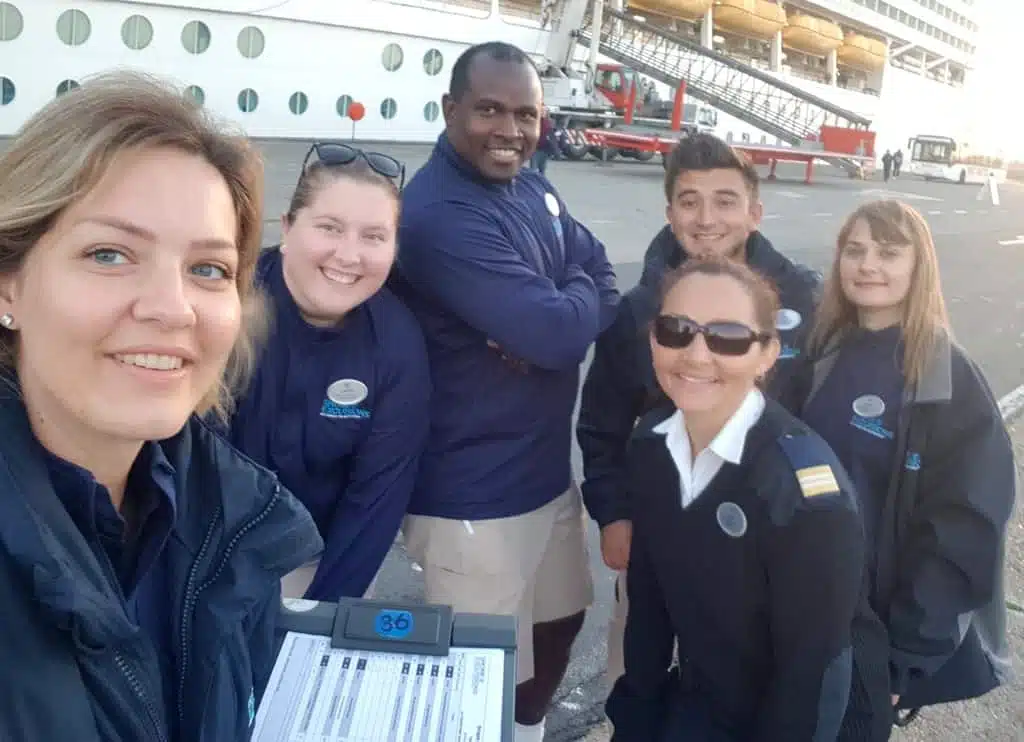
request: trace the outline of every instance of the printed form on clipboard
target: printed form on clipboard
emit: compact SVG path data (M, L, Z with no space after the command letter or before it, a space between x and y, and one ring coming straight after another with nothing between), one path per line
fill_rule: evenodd
M505 680L505 654L502 649L451 647L447 657L332 648L330 637L296 632L287 632L255 719L252 742L500 742L502 738L502 691Z

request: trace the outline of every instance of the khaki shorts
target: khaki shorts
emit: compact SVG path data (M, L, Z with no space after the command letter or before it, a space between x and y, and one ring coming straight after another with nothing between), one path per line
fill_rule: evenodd
M430 603L450 605L458 612L490 613L516 616L518 621L517 682L521 684L534 676L532 625L569 617L586 610L593 600L593 585L589 567L581 498L575 484L570 490L537 510L519 516L469 522L449 519L411 515L407 516L403 528L406 547L411 558L423 568L426 585L426 600Z
M281 581L282 591L282 598L303 598L314 578L319 565L319 560L314 560L300 567L284 576ZM371 583L363 597L369 599L372 595L379 575L379 571Z

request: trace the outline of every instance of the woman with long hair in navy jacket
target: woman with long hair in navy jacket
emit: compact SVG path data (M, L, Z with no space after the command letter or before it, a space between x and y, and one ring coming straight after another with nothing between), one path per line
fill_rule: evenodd
M811 359L801 417L830 443L855 483L867 532L867 592L879 624L858 626L856 633L856 669L844 740L887 740L894 721L904 725L922 706L977 697L1006 681L1009 672L1002 582L1004 541L1015 496L1015 471L1012 448L997 403L980 369L952 339L941 289L937 254L927 223L917 211L897 201L880 201L862 205L847 220L839 233L834 263L811 338Z
M773 289L746 265L722 258L693 258L669 276L650 335L655 376L671 403L649 414L639 422L629 447L629 499L634 530L628 568L629 605L624 644L625 673L616 683L606 703L616 742L821 742L835 739L846 707L851 675L850 626L859 603L863 565L863 534L853 492L843 471L825 442L757 388L781 351L776 322L779 305Z
M238 742L245 741L276 657L274 629L281 604L280 578L317 554L322 544L309 514L272 476L225 443L198 415L224 415L251 359L260 318L252 277L260 247L263 172L259 154L243 137L225 131L178 89L141 75L121 72L93 79L47 104L24 125L0 156L0 735L3 742Z
M230 440L244 452L276 473L309 509L326 544L321 558L290 575L285 582L285 596L328 600L366 595L398 531L407 507L428 428L430 383L425 345L417 321L384 285L396 255L400 192L405 168L391 157L337 143L317 143L308 152L286 214L282 218L282 245L263 252L255 278L270 300L273 318L270 336L252 381L231 423Z

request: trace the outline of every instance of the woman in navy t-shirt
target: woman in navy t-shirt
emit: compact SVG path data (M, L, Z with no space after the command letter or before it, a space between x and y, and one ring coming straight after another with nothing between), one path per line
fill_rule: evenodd
M839 234L836 256L811 339L811 368L801 417L826 439L854 481L861 504L867 537L867 591L879 624L859 626L855 634L856 673L842 740L887 740L894 720L902 724L922 706L979 696L1004 682L1008 672L1001 577L1003 541L1015 494L1013 451L995 399L980 369L952 339L940 286L938 260L928 225L917 211L893 200L864 204L851 215ZM893 707L910 713L896 716Z
M322 558L284 579L285 596L326 600L365 595L396 536L408 502L428 428L429 381L425 346L418 324L402 303L383 286L395 257L403 166L389 156L326 142L310 149L288 211L282 219L283 243L262 254L256 277L272 304L273 325L253 382L232 421L230 439L245 453L274 471L311 512L326 543Z

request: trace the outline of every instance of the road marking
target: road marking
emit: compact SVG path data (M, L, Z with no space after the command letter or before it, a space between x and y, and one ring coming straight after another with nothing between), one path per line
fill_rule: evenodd
M765 220L782 218L780 217L783 215L778 214L768 214L761 217Z
M1015 239L1007 240L1001 240L997 242L1001 246L1005 246L1020 245L1024 244L1024 235L1018 235Z
M864 196L871 196L875 198L882 199L910 200L929 201L940 202L944 199L910 192L903 192L885 189L875 188L870 189L866 189L860 192Z
M998 406L1001 414L1005 422L1009 423L1021 413L1024 409L1024 384L1022 384L998 400Z
M806 194L790 191L776 191L775 194L781 197L793 199L803 199L808 198Z
M832 212L817 212L812 215L815 217L830 217L833 215Z
M954 213L960 215L966 215L968 212L965 210L960 209L956 209L955 211L954 209Z
M927 212L930 215L941 215L943 211L939 210L931 210Z

